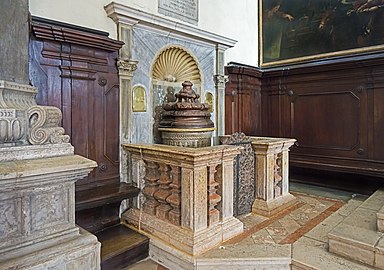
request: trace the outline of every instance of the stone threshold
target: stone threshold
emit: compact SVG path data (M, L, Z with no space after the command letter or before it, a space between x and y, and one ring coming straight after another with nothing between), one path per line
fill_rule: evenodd
M384 204L384 188L378 190L366 200L354 211L341 222L328 234L329 242L329 252L333 253L346 258L352 260L371 266L381 269L384 269L384 242L383 233L378 230L378 217L377 213L381 210Z

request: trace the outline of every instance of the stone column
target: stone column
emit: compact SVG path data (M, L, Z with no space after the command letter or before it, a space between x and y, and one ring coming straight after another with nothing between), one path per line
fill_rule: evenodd
M255 176L256 198L252 207L252 213L259 214L265 216L271 216L288 207L295 203L295 197L289 193L289 178L288 167L289 169L288 151L289 147L293 145L295 139L252 137L252 145L255 155Z
M12 0L2 0L0 3L0 16L1 20L0 29L0 79L21 84L28 85L29 81L28 70L28 54L29 24L28 12L29 12L28 0L20 0L16 1Z
M216 73L214 76L215 87L216 97L215 96L216 104L216 136L221 136L225 135L225 85L227 81L227 77L224 74L224 52L229 47L218 44L216 47Z
M108 16L116 23L117 29L118 40L125 42L119 52L119 57L117 63L119 74L120 104L120 143L123 144L132 142L132 132L131 128L132 116L132 86L133 72L137 69L138 61L132 60L132 27L139 22L133 19L123 18L113 11L113 5L110 4L104 7ZM120 179L124 182L132 182L127 173L129 165L126 163L130 160L120 148ZM125 209L122 206L122 211Z

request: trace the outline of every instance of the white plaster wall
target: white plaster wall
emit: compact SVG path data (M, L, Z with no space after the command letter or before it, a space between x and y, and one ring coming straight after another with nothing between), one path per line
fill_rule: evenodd
M256 66L258 62L257 5L258 0L243 0L239 1L227 0L199 0L199 22L198 27L207 31L228 37L238 41L234 48L227 50L225 57L226 64L231 61ZM106 14L103 7L112 1L109 0L29 0L30 10L32 15L78 25L103 31L109 32L111 38L116 38L116 28L115 24ZM125 5L151 13L163 16L157 12L157 8L158 4L157 0L119 0L118 2Z
M227 50L225 56L225 62L227 63L231 61L254 66L258 65L258 0L242 0L238 1L230 0L199 0L200 7L199 26L203 29L221 35L232 38L238 41L234 47Z

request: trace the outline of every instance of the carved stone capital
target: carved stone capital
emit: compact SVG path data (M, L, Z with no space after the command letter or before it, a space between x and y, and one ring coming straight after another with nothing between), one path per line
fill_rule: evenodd
M227 83L229 79L228 80L228 76L224 75L214 75L213 80L214 80L215 86L217 86L223 88L224 88L226 83Z
M37 88L27 85L6 81L0 79L0 109L25 109L31 106L36 105L35 98L37 92Z
M119 75L133 76L133 73L137 68L138 61L129 60L125 59L118 59L117 64L119 71Z
M0 146L10 146L32 144L32 145L45 144L52 144L65 143L69 142L69 136L64 134L64 130L60 125L62 117L61 111L57 107L43 106L36 105L35 97L37 93L37 89L31 86L0 80Z

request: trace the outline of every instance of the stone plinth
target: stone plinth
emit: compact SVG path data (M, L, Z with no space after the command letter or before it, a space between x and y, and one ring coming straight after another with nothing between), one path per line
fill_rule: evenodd
M289 149L296 140L294 139L260 137L259 137L252 137L252 146L255 156L255 164L256 198L251 209L253 213L265 216L270 216L295 203L295 197L289 193Z
M34 159L23 159L21 150L14 155L6 155L12 149L18 147L6 147L0 148L1 163L0 168L0 269L7 269L99 269L100 244L95 237L86 232L79 232L79 228L75 224L75 181L84 177L96 166L95 162L73 154L73 147L69 144L51 146L54 149L61 149L55 156L47 152L47 146L25 146L27 157L34 157ZM39 147L42 154L39 159Z
M134 207L123 214L122 219L130 226L149 236L151 240L150 254L153 259L166 266L173 266L176 260L180 267L194 268L194 256L199 254L235 236L243 231L243 224L237 219L233 217L233 159L240 151L240 147L223 145L210 147L197 148L187 148L164 145L140 145L126 144L122 147L130 154L132 167L132 180L142 191L142 195L138 197Z

